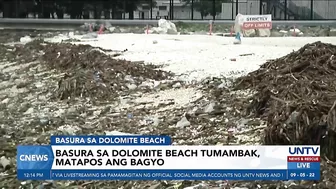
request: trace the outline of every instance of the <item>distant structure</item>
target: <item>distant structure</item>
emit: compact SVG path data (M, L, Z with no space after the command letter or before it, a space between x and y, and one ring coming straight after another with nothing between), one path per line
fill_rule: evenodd
M152 13L149 4L142 4L138 6L138 10L136 10L134 15L138 15L137 19L150 19L152 14L152 19L158 19L162 18L167 19L171 19L171 17L176 20L191 19L193 19L192 18L197 20L202 18L200 12L199 12L195 10L192 11L192 7L190 3L188 4L187 5L186 1L180 0L155 0L156 2L156 6L152 8ZM212 19L212 16L207 16L202 19ZM193 1L196 2L197 0Z
M311 20L336 19L336 0L232 0L227 3L222 3L220 12L216 15L216 19L234 20L237 13L254 15L263 14L272 14L273 20ZM202 0L191 0L187 4L185 0L153 0L146 3L141 3L137 5L137 9L133 12L126 13L121 9L112 11L112 9L104 9L103 4L96 3L95 7L86 3L83 9L78 6L74 6L79 10L71 18L97 18L108 19L112 18L119 19L130 19L130 17L136 19L158 19L162 18L166 19L183 20L198 20L202 19L201 14L190 2L195 3ZM69 15L64 14L65 7L59 7L56 0L0 0L0 17L13 18L25 18L29 17L44 18L70 18ZM214 19L211 15L203 16L204 20ZM206 1L213 2L211 0Z
M273 19L284 20L299 20L322 19L336 19L336 0L238 0L238 13L236 10L237 0L233 0L229 3L222 3L222 10L220 14L216 15L216 19L234 19L237 13L254 15L263 14L272 14ZM170 12L173 11L173 19L201 19L201 13L195 10L192 11L191 5L184 2L186 1L178 0L156 0L156 7L152 7L152 18L155 19L163 18L170 19ZM137 19L151 19L151 10L149 4L141 4L135 12ZM212 16L209 15L203 18L204 20L212 19ZM193 1L197 3L197 0Z
M273 19L278 20L293 20L328 19L336 19L336 1L332 0L238 0L238 13L245 14L255 15L262 14L272 14ZM222 8L221 19L232 19L232 15L236 15L236 0L233 0L232 3L223 3Z

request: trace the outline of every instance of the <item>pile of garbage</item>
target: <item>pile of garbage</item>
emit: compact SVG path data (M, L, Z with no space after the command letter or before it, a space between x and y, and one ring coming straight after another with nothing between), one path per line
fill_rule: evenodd
M178 32L176 26L173 22L172 22L164 19L160 19L158 22L158 27L152 27L148 33L159 34L178 34Z
M109 22L101 23L85 23L84 25L80 26L80 31L87 32L95 32L100 30L105 32L103 33L135 33L144 34L142 33L151 34L171 34L175 35L179 33L178 32L176 25L172 22L168 20L164 19L159 19L161 20L158 20L157 26L152 26L148 25L143 27L136 26L134 27L128 27L112 26Z
M140 86L143 82L149 79L156 80L161 80L166 79L173 74L156 69L157 67L150 65L145 65L138 62L133 62L122 60L113 59L113 58L128 50L120 52L93 47L89 45L76 45L68 43L62 43L58 44L54 43L45 43L44 41L36 40L21 47L27 49L37 49L41 52L41 56L39 56L39 61L51 69L56 69L65 75L58 81L58 88L54 96L62 100L79 97L85 98L89 97L93 100L111 100L123 93L127 93L138 88L139 86L145 89L147 86Z
M306 45L297 51L293 52L288 55L278 59L267 62L258 70L238 79L236 89L248 88L256 91L249 108L248 113L254 113L268 120L268 127L266 130L264 140L265 144L321 144L322 150L330 160L336 161L336 146L334 145L336 124L336 84L335 80L336 72L336 46L319 42Z
M194 187L210 188L216 186L229 185L224 181L211 182L207 183L178 181L110 181L106 182L58 181L17 181L16 176L16 145L21 144L48 144L51 135L120 135L124 134L157 135L168 135L172 137L175 144L183 145L190 144L198 145L205 144L218 145L239 143L245 133L238 132L233 138L222 121L225 116L226 123L234 126L236 122L241 122L241 130L245 128L246 119L239 120L241 114L230 115L237 110L224 103L230 101L230 94L218 105L215 98L210 100L195 87L205 88L210 87L206 91L223 87L221 79L213 79L203 83L185 83L176 79L168 80L171 74L160 70L155 66L115 59L119 55L127 52L106 50L86 45L77 45L66 43L48 43L41 39L24 44L20 43L13 43L0 46L0 63L1 71L0 106L3 110L0 114L0 130L3 147L0 151L0 186L7 188L67 188L71 187L80 188L141 188L150 187L154 189L161 188L177 188L181 189L190 186ZM248 138L254 143L259 137L259 133L255 131ZM246 183L233 183L232 186L241 186Z
M336 148L335 143L336 137L336 84L335 80L336 72L336 46L320 42L316 42L304 46L298 50L278 59L269 61L262 65L260 69L240 78L236 82L236 89L250 89L256 92L250 99L251 102L247 111L248 115L254 114L262 118L267 121L267 127L264 134L264 144L279 145L321 145L321 156L325 161L322 162L321 168L322 180L329 182L336 182L332 179L336 173L335 165L332 161L336 161Z
M161 188L181 188L189 187L194 188L237 187L249 186L256 183L229 183L225 181L202 182L198 181L191 182L181 181L110 181L106 182L58 181L17 181L16 176L16 145L21 144L48 144L51 135L119 135L123 134L156 135L168 135L172 137L174 144L183 145L206 145L242 144L252 144L259 143L261 129L253 129L261 124L256 120L243 119L240 113L243 97L239 97L240 101L232 100L235 95L223 90L220 98L216 98L216 91L226 86L226 82L219 78L210 78L201 83L187 83L175 79L167 81L171 74L160 70L154 66L114 59L119 55L127 52L106 50L86 45L76 45L65 43L48 43L43 40L35 40L25 44L18 43L7 45L0 45L1 67L0 77L2 80L0 92L0 106L3 110L0 114L0 130L3 147L0 151L0 174L7 174L0 177L0 186L7 188L49 188L53 187L60 188L141 188L150 187L154 189ZM207 92L215 91L213 97L209 97ZM232 101L237 106L231 107ZM234 130L236 125L240 127Z
M332 185L335 172L331 163L327 161L322 164L322 182L315 184L290 181L280 182L211 181L207 182L193 181L108 181L104 182L80 181L27 181L21 182L16 179L15 161L17 144L48 144L51 135L95 135L150 134L171 136L175 145L225 145L260 144L260 137L265 127L265 144L320 144L324 141L328 150L327 156L332 160L332 142L334 119L333 103L336 99L334 76L336 68L334 55L336 51L336 47L318 42L307 45L301 49L277 60L267 62L258 70L236 81L225 78L208 78L199 83L185 83L171 78L173 74L162 71L155 66L115 59L118 55L125 53L127 49L120 51L107 50L87 45L76 45L68 43L48 43L43 40L35 40L26 44L0 45L2 85L0 91L0 106L4 110L0 114L0 131L3 148L0 152L0 173L6 175L0 178L0 186L7 188L35 188L53 188L147 188L155 189L162 188L201 188L297 188L304 185L300 188L321 188ZM249 106L250 113L256 113L260 118L244 115L244 110ZM243 90L232 91L232 87ZM256 91L255 95L249 91ZM269 121L267 126L265 120Z

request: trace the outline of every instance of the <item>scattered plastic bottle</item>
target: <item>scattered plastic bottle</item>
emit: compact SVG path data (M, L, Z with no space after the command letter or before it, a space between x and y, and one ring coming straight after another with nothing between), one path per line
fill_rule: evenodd
M94 80L96 81L100 81L101 80L100 73L99 71L95 71L94 74Z
M133 114L132 113L128 113L127 116L128 119L132 119L133 118Z

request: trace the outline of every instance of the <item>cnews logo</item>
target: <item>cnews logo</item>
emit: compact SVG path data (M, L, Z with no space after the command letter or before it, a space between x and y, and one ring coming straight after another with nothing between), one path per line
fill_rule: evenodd
M20 155L19 159L21 160L19 161L48 161L48 155Z

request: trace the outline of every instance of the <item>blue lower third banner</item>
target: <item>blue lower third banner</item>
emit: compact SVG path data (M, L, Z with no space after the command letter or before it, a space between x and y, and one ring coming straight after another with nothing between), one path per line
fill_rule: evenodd
M318 146L199 146L182 146L168 145L169 138L155 138L158 140L156 145L149 145L153 139L140 137L132 139L133 143L137 139L144 145L111 145L117 142L116 138L103 138L104 145L84 145L95 140L102 140L101 136L86 138L81 138L55 138L55 142L59 145L33 146L17 146L17 177L21 180L320 180L320 167L319 162L292 162L294 155L301 155L296 159L301 160L319 159L320 155ZM120 142L127 142L129 138L125 137L117 139ZM77 144L75 145L64 145L69 142ZM83 145L78 145L82 140L84 141ZM312 152L305 153L308 149Z
M18 180L25 180L29 179L36 180L287 180L287 170L34 170L28 169L30 170L18 170Z

